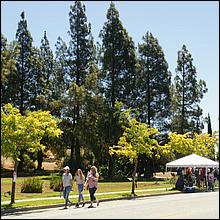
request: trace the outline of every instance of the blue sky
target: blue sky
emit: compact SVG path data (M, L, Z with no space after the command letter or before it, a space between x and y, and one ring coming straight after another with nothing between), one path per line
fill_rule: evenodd
M213 130L219 130L219 1L118 1L114 1L124 27L133 39L136 46L142 42L142 37L148 30L157 38L165 54L166 59L169 65L169 69L174 76L176 67L177 53L181 48L184 43L194 59L193 63L197 70L197 79L202 79L206 81L208 90L201 102L201 106L203 109L203 116L210 114ZM70 39L67 33L69 29L69 19L68 15L72 1L1 1L1 31L7 38L10 41L14 40L21 12L25 10L25 16L28 23L28 28L33 38L35 46L39 47L41 39L45 30L47 31L47 35L52 49L54 50L58 35L67 43ZM95 41L101 41L98 37L100 31L106 19L106 15L110 2L108 1L83 1L86 8L86 15L92 27L92 31ZM205 125L204 133L207 131L207 126Z

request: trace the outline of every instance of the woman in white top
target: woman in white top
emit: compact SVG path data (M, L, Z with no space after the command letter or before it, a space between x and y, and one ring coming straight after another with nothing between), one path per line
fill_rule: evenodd
M67 166L63 168L64 172L62 176L62 182L63 192L63 196L65 200L65 205L64 209L67 209L67 205L68 203L72 204L72 203L69 199L69 193L71 192L72 188L72 173L71 175L69 166Z
M78 197L78 203L76 203L76 206L78 209L80 201L82 200L83 202L82 207L86 206L85 205L85 201L84 198L83 193L82 193L84 189L85 177L83 174L83 173L81 169L78 169L76 172L75 176L76 182L78 189L79 196Z

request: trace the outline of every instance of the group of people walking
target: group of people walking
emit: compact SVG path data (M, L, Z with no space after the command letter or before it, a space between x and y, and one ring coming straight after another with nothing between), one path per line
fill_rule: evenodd
M79 195L78 196L78 201L75 206L78 208L82 200L82 207L86 206L85 205L85 201L83 193L84 189L85 189L89 190L90 198L90 204L87 208L94 208L93 203L96 202L96 205L99 206L99 200L96 199L95 194L96 191L98 187L98 183L99 175L96 167L92 165L88 172L86 178L84 175L81 169L77 169L76 173L75 174L75 179ZM72 182L73 178L71 172L70 174L70 170L69 166L67 166L63 168L62 182L61 186L63 191L63 196L65 200L65 205L64 209L67 209L68 204L73 206L73 204L69 199L69 195L72 189Z

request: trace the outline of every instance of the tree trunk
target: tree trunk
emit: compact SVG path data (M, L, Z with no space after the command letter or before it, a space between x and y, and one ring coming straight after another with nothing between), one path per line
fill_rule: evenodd
M24 170L24 166L25 168L23 153L24 155L25 151L23 148L21 151L20 149L20 153L19 157L20 161L17 166L17 170L20 171Z
M81 158L80 153L80 142L78 136L76 136L75 141L75 150L76 166L79 167L80 167L80 156ZM76 116L77 118L76 119L78 125L80 118L80 114L79 105L77 105L76 108Z
M80 147L78 138L76 137L75 153L76 163L76 167L80 167L81 163L80 165Z
M182 84L182 90L183 88L182 93L182 110L181 114L182 113L181 117L181 121L180 134L184 134L185 128L185 89L184 91L185 87L184 89L185 83L185 74L184 63L183 66L183 73L182 71L183 75Z
M37 159L38 163L37 168L37 170L41 170L42 169L43 157L43 151L41 150L38 151Z
M144 178L152 178L153 176L153 163L152 158L148 157L150 158L147 158L145 169L144 174Z
M113 156L110 156L109 154L108 168L108 178L111 179L112 179L113 173L114 162L113 161Z
M132 174L132 190L131 194L134 196L135 196L135 192L136 178L136 174L138 163L138 159L135 159L134 162L134 170Z
M19 162L17 161L15 161L14 170L12 174L12 187L11 200L11 204L15 203L15 196L16 182L17 173L18 167Z
M71 172L73 170L74 166L74 156L75 144L75 140L73 139L75 139L73 135L71 143L70 156L70 160L69 160Z

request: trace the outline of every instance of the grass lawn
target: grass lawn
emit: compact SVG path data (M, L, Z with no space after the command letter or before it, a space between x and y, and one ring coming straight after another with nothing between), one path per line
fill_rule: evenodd
M29 199L36 198L58 197L60 196L60 192L55 192L49 188L50 182L50 176L39 176L37 177L43 181L43 193L21 193L21 186L23 181L29 177L18 177L16 180L16 191L15 200ZM109 192L126 191L131 191L131 182L99 182L99 187L97 193ZM175 186L167 180L159 180L157 181L144 181L138 182L137 190L147 189L164 188L169 188ZM56 200L49 200L28 202L16 203L11 207L29 206L51 204L58 204L63 203L64 199L60 199ZM10 195L4 195L4 192L11 191L11 178L1 178L1 201L10 201ZM113 198L126 196L130 196L130 193L120 193L118 194L113 194L99 195L99 199L106 198ZM157 192L154 191L150 192L138 192L137 195L161 193L162 191ZM77 188L75 182L73 185L73 190L70 195L77 195ZM2 205L2 207L10 207L10 205ZM88 194L88 191L85 191L84 194ZM89 200L89 197L85 199ZM72 199L76 201L76 198Z
M36 206L40 206L58 204L64 204L64 199L62 198L63 199L51 200L36 201L22 202L16 203L12 205L11 204L5 205L6 204L1 205L1 209L14 208L28 207L32 206L32 207ZM131 194L129 193L119 193L117 194L113 194L99 195L95 197L100 200L105 199L118 198L122 198L131 197ZM156 191L140 192L136 193L137 196L150 195L155 194L174 193L179 191L176 190L159 190L161 191ZM77 202L77 198L73 198L75 199L70 199L73 203ZM84 196L86 201L89 201L89 196Z

